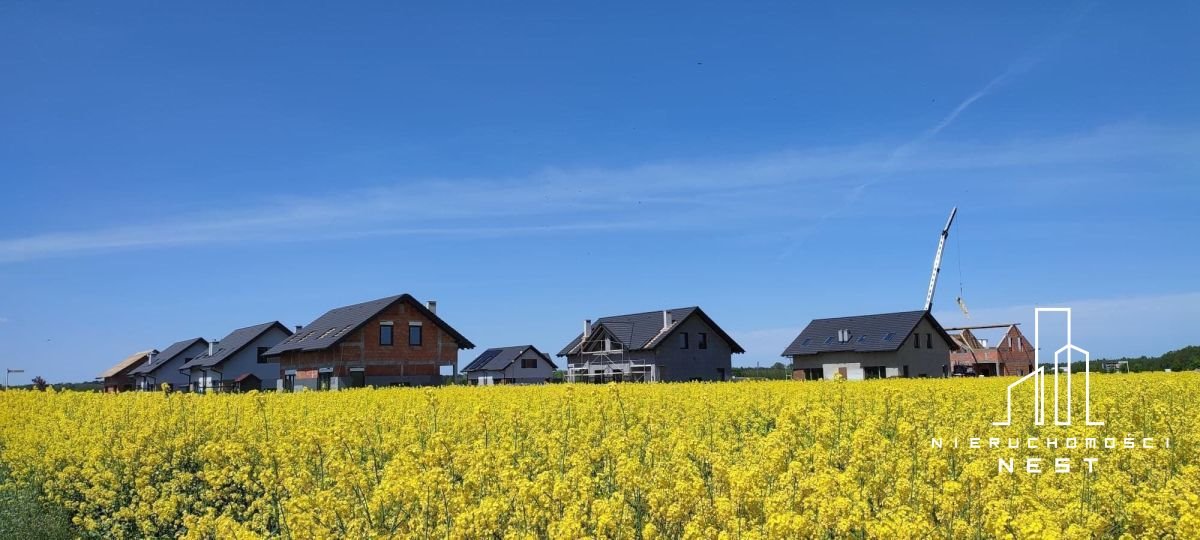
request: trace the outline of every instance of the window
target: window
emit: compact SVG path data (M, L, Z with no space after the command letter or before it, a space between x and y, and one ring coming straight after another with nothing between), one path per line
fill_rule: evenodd
M931 349L933 348L932 341L932 336L929 332L926 335L926 347L927 349Z
M914 333L914 348L919 350L920 346L920 334L918 333Z
M265 358L263 356L269 349L269 347L257 347L257 363L261 364L266 363L270 363L270 360Z
M907 365L903 365L902 369L902 373L903 377L907 378L910 376L909 371L909 366Z
M380 346L392 346L394 343L393 327L392 323L380 323L379 342Z
M895 336L895 332L889 332L884 336L883 341L888 342L892 341Z
M707 332L699 332L698 335L698 349L708 349L707 338Z
M332 372L330 371L323 371L318 374L318 385L320 390L330 390L331 386Z
M680 335L680 349L689 349L689 336L687 332L682 332L678 335Z
M537 369L537 357L528 357L526 358L522 358L521 363L521 367L524 369Z
M857 340L858 343L863 343L866 341L867 337L865 334L860 336L859 337Z
M828 345L832 343L834 338L833 336L829 336L831 337L827 337L827 338L824 342L825 345Z
M289 374L285 375L283 389L287 392L293 392L295 384L295 376L294 372Z
M349 380L349 386L353 388L360 388L365 386L365 370L351 370Z
M823 380L823 368L816 367L814 368L804 368L803 371L804 376L804 380Z
M421 346L423 342L422 326L420 324L410 323L409 328L409 346Z
M807 346L811 342L811 338L806 338L802 341L801 346Z
M1020 351L1023 351L1023 340L1019 337L1016 341L1017 345L1017 349Z
M882 366L873 366L869 367L864 367L864 379L881 379L886 377L886 368Z

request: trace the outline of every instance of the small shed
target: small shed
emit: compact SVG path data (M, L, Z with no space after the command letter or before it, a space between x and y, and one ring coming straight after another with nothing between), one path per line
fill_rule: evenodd
M258 390L262 388L261 379L252 373L247 372L240 375L234 379L234 390L238 392L248 392L252 390Z

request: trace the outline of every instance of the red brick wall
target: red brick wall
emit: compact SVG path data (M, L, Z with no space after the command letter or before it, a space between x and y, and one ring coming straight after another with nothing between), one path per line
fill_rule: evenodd
M1021 333L1017 326L1012 326L1000 339L998 343L989 343L993 347L978 349L971 351L963 350L951 353L951 359L952 365L972 365L977 362L984 363L993 363L999 361L1003 375L1015 376L1029 373L1034 359L1034 353L1032 345Z
M296 369L296 380L318 378L317 368L333 367L333 376L341 377L348 376L351 367L363 367L367 376L417 376L438 375L440 365L454 365L458 360L458 345L452 336L426 316L416 307L406 302L397 302L374 317L358 329L348 334L336 345L324 350L304 352L290 351L280 357L281 377L284 370ZM423 341L421 346L410 346L408 342L409 322L421 322L423 330ZM391 321L393 325L393 346L379 345L380 321Z
M1025 338L1017 327L1012 326L997 345L996 349L1003 366L1004 374L1009 375L1028 374L1034 361L1034 352L1032 344Z

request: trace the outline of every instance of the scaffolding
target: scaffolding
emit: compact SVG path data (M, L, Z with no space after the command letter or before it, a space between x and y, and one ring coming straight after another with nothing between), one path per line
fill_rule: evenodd
M568 364L564 379L568 383L647 382L656 382L660 379L657 365L629 358L624 348L619 345L615 346L608 332L598 332L592 335L590 324L586 323L577 352L582 363ZM625 324L621 323L607 322L606 325Z

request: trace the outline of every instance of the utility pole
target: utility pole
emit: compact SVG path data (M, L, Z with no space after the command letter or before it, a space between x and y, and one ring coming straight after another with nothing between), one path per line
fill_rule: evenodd
M4 387L6 391L9 389L9 375L13 373L24 373L24 369L15 369L8 368L6 371L5 383Z

